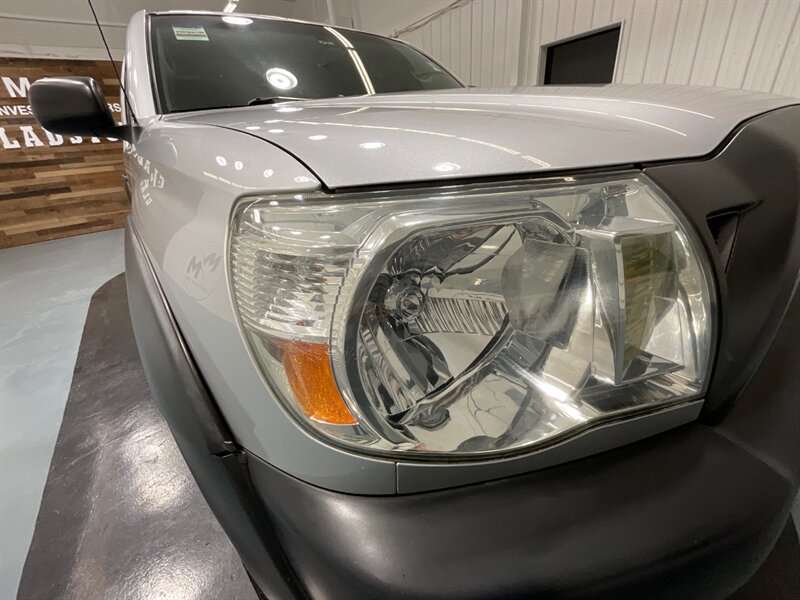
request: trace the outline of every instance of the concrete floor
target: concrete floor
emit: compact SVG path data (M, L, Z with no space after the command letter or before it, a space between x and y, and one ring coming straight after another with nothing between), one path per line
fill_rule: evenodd
M14 599L32 535L56 439L67 399L86 314L91 296L103 283L124 270L122 230L116 230L0 250L0 539L0 599Z

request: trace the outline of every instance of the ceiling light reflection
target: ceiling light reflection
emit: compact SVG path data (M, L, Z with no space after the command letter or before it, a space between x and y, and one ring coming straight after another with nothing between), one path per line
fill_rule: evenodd
M461 169L460 165L453 163L445 162L443 163L434 164L433 169L439 172L444 173L454 172Z
M661 108L693 114L702 117L709 119L714 119L715 117L707 114L682 108L660 104L631 100L630 103L634 104L657 107Z
M367 94L372 95L376 94L374 86L358 52L347 38L340 32L330 27L323 27L331 34L338 39L347 50L357 72L361 78Z
M224 22L235 25L248 25L253 23L253 20L248 18L235 16L223 16L222 19Z
M282 121L300 125L341 127L386 131L399 131L409 133L417 133L432 136L455 139L478 144L506 152L517 156L521 159L532 162L542 167L546 168L552 166L548 163L530 155L520 155L520 152L500 145L447 133L399 127L376 125L371 125L322 121L308 121L307 120Z
M623 115L617 115L617 117L623 119L632 121L656 127L679 135L684 137L688 137L686 133L682 132L660 124L645 120Z
M377 149L385 147L385 144L381 142L366 142L359 145L361 148L370 150L373 149Z
M298 81L295 75L286 69L274 67L267 70L266 75L267 82L274 87L281 90L288 90L297 86Z

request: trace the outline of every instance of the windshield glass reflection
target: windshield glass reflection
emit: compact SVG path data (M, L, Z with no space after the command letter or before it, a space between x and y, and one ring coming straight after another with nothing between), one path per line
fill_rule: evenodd
M370 34L318 25L265 18L222 17L216 15L174 14L151 16L151 31L154 77L162 113L244 106L254 102L266 103L285 98L312 99L399 92L461 88L461 84L434 61L402 42Z

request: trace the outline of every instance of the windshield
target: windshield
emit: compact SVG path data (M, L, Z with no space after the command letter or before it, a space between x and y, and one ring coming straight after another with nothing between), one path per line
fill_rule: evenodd
M162 113L225 107L243 106L255 101L276 98L321 98L463 87L436 62L401 42L365 33L296 22L229 15L155 15L150 19L154 75Z

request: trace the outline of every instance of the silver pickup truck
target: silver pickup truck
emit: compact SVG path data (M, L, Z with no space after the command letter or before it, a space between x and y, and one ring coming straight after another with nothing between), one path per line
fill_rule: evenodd
M39 123L52 132L123 138L131 214L126 237L127 287L136 339L154 396L210 506L231 539L260 593L271 599L612 597L655 598L724 597L743 584L765 558L786 522L800 479L800 311L796 292L800 262L800 106L798 100L745 91L658 85L478 90L468 88L440 64L403 42L345 28L251 15L186 12L137 13L129 23L123 73L124 124L114 123L96 81L75 77L39 80L29 93Z

